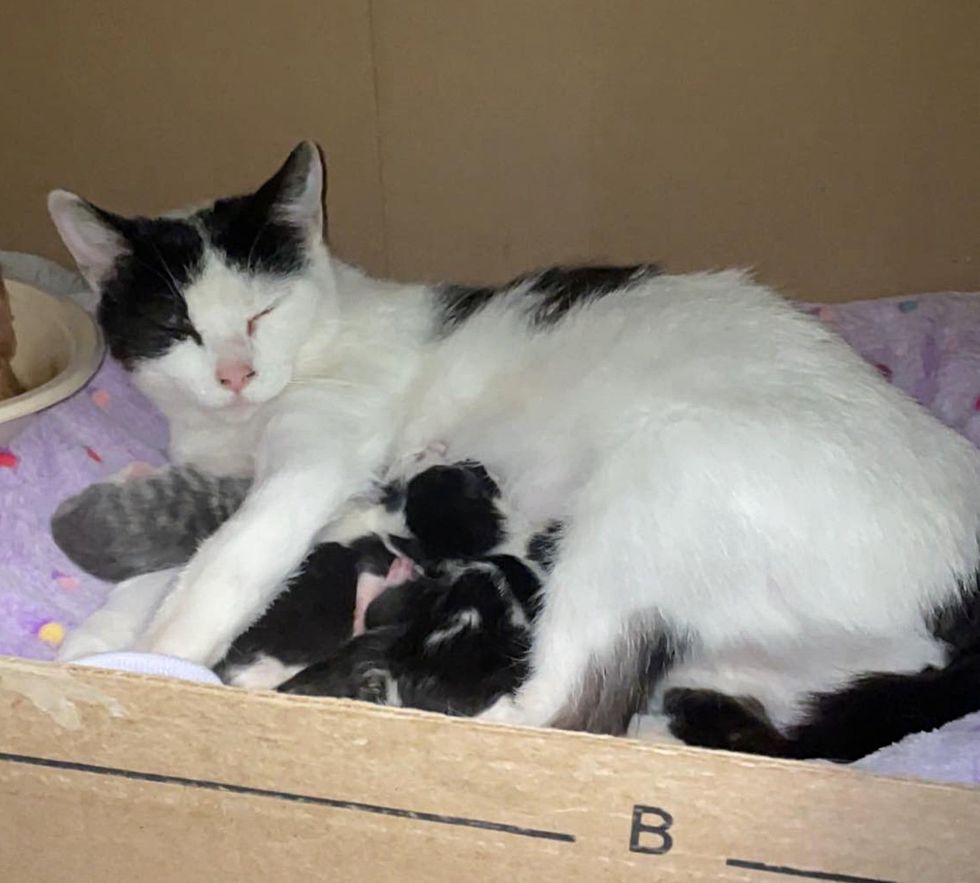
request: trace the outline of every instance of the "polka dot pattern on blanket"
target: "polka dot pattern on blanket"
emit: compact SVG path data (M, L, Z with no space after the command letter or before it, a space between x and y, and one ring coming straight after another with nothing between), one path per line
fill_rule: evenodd
M142 470L164 463L168 429L162 417L133 386L120 366L107 360L84 391L37 416L27 428L0 451L0 620L0 654L52 659L68 630L79 623L100 605L109 586L81 571L60 552L50 536L50 517L61 501L94 482L104 480L126 468Z

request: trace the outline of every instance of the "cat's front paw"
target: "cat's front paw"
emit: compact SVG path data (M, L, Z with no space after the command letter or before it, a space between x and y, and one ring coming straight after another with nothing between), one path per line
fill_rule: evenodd
M198 609L191 603L192 597L188 587L184 586L177 589L165 602L143 635L136 643L136 649L146 652L176 657L210 668L223 658L236 635L227 633L222 629L227 625L225 617L215 617L211 611Z
M123 617L102 616L94 622L87 622L70 631L61 645L55 658L59 662L72 662L85 657L127 649L134 637Z

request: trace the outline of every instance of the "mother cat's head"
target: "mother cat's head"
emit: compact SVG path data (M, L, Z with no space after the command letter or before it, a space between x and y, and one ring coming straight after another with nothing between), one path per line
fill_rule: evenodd
M47 204L55 224L84 277L100 296L99 319L113 355L133 371L142 388L158 401L176 399L208 409L224 409L231 417L275 396L290 382L295 355L315 323L320 331L331 324L321 313L332 304L333 277L323 235L324 168L319 149L308 141L295 148L278 172L252 194L218 200L206 206L153 218L118 216L66 191L52 191Z

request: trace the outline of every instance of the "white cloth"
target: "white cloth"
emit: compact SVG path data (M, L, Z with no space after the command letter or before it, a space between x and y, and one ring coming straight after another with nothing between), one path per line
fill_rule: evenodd
M114 670L138 674L173 678L202 684L221 685L220 679L209 669L180 658L156 654L132 652L111 652L98 654L75 660L70 664Z

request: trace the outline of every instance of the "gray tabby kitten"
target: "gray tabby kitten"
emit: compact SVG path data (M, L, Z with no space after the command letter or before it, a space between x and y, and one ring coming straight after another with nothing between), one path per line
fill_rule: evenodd
M137 481L97 483L62 503L52 517L51 528L54 541L75 564L99 579L117 582L142 574L169 569L186 563L204 539L209 536L239 508L251 484L251 479L210 475L191 467L173 466Z

